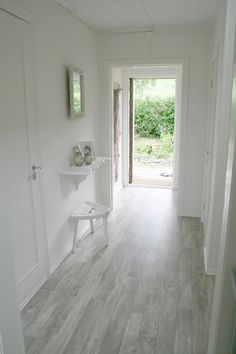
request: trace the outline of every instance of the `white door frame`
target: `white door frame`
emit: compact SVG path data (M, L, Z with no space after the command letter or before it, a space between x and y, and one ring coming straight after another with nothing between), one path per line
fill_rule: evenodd
M108 153L111 158L111 162L109 172L109 205L112 210L113 206L113 116L112 107L113 109L112 100L112 68L136 68L149 69L157 67L165 67L168 71L168 68L181 68L181 78L178 80L179 84L179 100L180 104L177 110L181 118L179 124L179 129L177 141L179 141L179 153L175 163L175 168L177 172L176 181L176 186L178 186L178 202L177 209L178 215L182 215L183 207L183 195L185 187L185 183L186 139L187 120L188 102L188 88L189 66L189 59L156 59L150 60L142 59L144 60L131 59L129 60L124 60L106 61L104 64L105 79L104 81L105 95L108 99L104 101L105 106L104 109L105 121L108 126L108 137L109 142L108 147ZM127 93L124 86L122 101L123 102ZM123 130L122 144L126 138ZM124 170L125 168L127 172L127 167L123 165L123 173L127 173ZM124 114L122 114L122 119L124 124Z
M178 190L179 181L179 169L178 171L179 163L179 148L180 128L179 130L180 122L180 111L181 103L180 105L181 95L180 96L181 89L182 67L178 65L174 67L170 66L158 66L150 68L151 67L141 68L124 68L123 71L123 109L122 116L123 120L122 125L123 129L122 130L123 142L122 157L123 169L122 167L123 174L122 178L123 186L126 187L129 185L128 180L128 149L129 119L129 100L128 96L129 84L129 78L149 78L166 79L171 78L176 79L176 109L175 120L174 143L174 152L173 169L174 173L173 178L173 184L172 188Z
M38 93L38 85L36 67L36 51L34 43L34 20L32 15L13 4L9 2L4 0L0 0L0 9L13 16L19 19L28 23L30 27L31 39L30 37L32 52L33 60L32 64L33 70L33 90L34 102L35 120L36 128L35 126L37 156L37 160L40 165L42 160L40 152L40 145L39 122L39 118L38 99L37 101ZM43 244L45 255L44 254L45 264L46 277L43 281L51 274L50 269L49 253L46 228L45 205L44 197L43 178L39 175L40 197L42 224ZM24 300L20 305L20 311L28 303L42 285L41 281Z
M203 224L205 237L207 233L207 228L209 208L210 201L211 195L211 182L207 179L212 178L212 165L214 144L215 128L216 113L217 95L217 86L218 82L217 78L218 70L218 47L216 52L211 61L211 84L209 90L210 103L208 109L208 115L207 130L205 147L204 168L204 173L202 198L201 213L201 220ZM209 169L209 171L206 170Z

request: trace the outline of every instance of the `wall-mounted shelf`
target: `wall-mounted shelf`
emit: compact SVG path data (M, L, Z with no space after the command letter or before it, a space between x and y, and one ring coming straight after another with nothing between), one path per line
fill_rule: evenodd
M108 160L111 158L107 157L100 156L95 158L97 159L90 165L84 165L80 167L73 166L69 166L62 169L59 173L62 176L72 176L77 177L77 189L79 188L79 184L86 179L88 175L94 171L96 169L102 166Z

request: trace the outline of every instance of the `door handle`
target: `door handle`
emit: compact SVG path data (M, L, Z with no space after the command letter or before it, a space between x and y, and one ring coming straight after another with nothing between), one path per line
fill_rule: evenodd
M28 179L30 180L33 179L31 180L36 180L37 176L37 171L42 170L42 167L40 166L38 166L34 164L32 166L32 172Z
M34 164L33 166L32 164L32 170L33 172L38 170L42 170L42 167L40 166L38 166Z
M209 155L213 152L208 150L206 152L205 150L205 155Z

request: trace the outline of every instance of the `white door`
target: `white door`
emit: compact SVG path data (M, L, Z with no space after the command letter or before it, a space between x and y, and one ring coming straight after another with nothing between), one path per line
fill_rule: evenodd
M202 211L202 220L205 234L206 236L209 209L209 205L211 193L211 177L212 169L213 147L214 140L215 124L216 101L217 87L217 57L212 61L211 76L211 90L210 97L209 116L207 130L206 142L205 153L204 176L203 196Z
M224 118L228 120L230 115L229 136L227 159L226 177L224 195L224 207L222 219L221 237L215 286L209 337L208 354L221 354L223 353L236 354L236 310L235 281L236 259L235 255L236 245L236 220L235 216L236 212L236 116L236 26L236 1L232 4L230 4L228 13L231 17L226 19L226 37L228 40L226 48L228 53L225 57L225 65L227 65L225 69L224 76L225 82L223 87L225 95L224 100L222 100L223 107L222 112ZM233 83L230 82L233 68ZM233 64L231 61L234 53ZM231 95L231 86L232 88L232 98Z
M45 255L45 245L43 237L41 202L40 193L40 171L36 169L35 179L31 178L32 166L38 164L34 96L34 82L31 45L31 33L30 24L1 10L0 11L0 137L3 144L3 166L5 181L5 188L7 196L7 207L8 221L11 239L18 299L20 305L24 304L38 286L46 278Z

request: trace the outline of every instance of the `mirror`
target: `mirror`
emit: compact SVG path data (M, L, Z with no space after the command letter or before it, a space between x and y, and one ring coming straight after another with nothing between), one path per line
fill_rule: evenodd
M70 114L72 118L76 118L83 117L85 114L84 97L84 80L83 71L72 65L69 69L69 80L70 102Z

